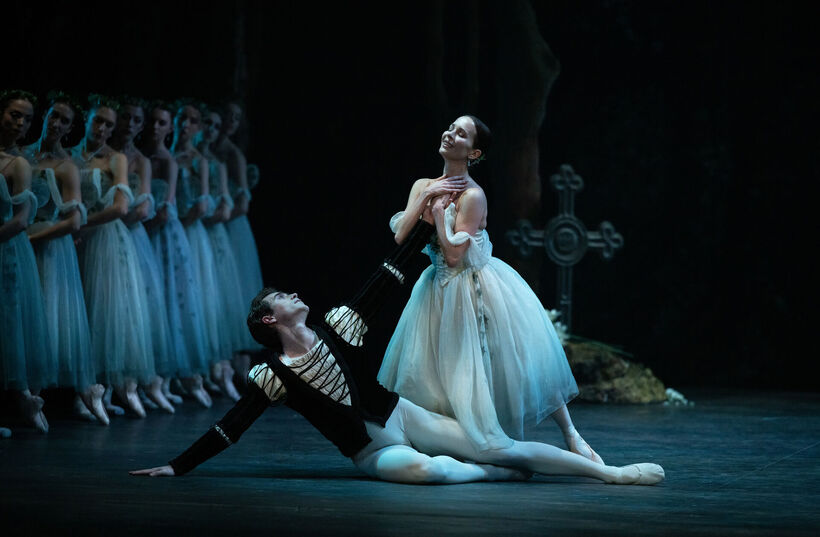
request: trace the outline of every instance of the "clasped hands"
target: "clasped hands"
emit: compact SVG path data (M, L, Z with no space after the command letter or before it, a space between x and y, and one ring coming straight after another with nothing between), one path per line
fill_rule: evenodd
M423 219L432 224L435 218L441 216L449 205L457 200L467 187L467 179L463 176L456 176L448 177L444 175L432 181L424 191L423 195L427 202L426 206L422 215Z

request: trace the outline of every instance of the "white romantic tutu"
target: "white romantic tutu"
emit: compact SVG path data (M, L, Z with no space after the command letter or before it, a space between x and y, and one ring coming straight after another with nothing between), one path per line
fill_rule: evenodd
M577 395L577 387L559 339L540 301L520 275L506 263L491 256L492 245L484 229L473 236L464 232L454 233L455 205L446 210L448 237L452 244L471 243L459 267L447 267L437 242L426 247L432 262L417 281L388 346L378 378L383 385L424 408L456 418L480 450L508 447L512 438L523 439L525 428L532 427ZM392 222L402 217L400 212Z

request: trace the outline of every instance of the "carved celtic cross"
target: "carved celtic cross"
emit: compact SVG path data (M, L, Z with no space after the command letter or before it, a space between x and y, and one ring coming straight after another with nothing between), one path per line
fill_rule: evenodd
M521 256L525 258L531 256L535 246L543 246L549 258L558 266L557 285L558 308L561 312L561 320L569 331L571 327L572 283L572 267L582 259L588 249L598 250L601 256L607 260L612 258L616 250L622 247L624 242L622 235L616 232L614 226L606 220L600 224L598 231L588 231L582 222L574 214L574 195L583 188L584 183L582 178L576 174L570 165L563 164L558 173L551 176L551 186L559 193L559 214L550 220L544 230L534 230L528 220L518 221L517 229L508 231L506 235L508 241L517 248Z

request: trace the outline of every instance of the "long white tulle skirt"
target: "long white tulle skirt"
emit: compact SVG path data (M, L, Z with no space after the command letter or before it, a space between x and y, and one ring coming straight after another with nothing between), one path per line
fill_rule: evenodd
M383 385L424 408L457 418L480 450L500 448L511 445L510 437L523 440L525 429L536 424L577 395L577 387L561 344L539 299L516 271L499 259L491 257L481 268L470 268L444 278L436 278L436 266L428 267L416 283L387 349L379 377Z

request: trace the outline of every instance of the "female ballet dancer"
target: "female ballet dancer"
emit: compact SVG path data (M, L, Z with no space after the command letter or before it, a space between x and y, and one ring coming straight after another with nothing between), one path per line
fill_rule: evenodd
M210 146L215 156L226 165L229 189L234 200L234 205L230 219L225 223L230 239L240 277L242 303L247 307L262 284L262 277L257 248L247 215L251 198L248 177L248 164L242 151L231 139L238 131L242 117L242 109L237 102L227 102L220 107L222 124L218 139ZM263 348L245 333L243 351L237 354L233 362L239 373L239 378L246 379L251 363L250 353L259 351Z
M238 130L242 116L242 111L238 104L231 102L221 108L222 125L218 138L210 145L210 149L217 158L226 165L230 190L234 198L234 207L230 219L226 224L240 275L240 283L242 287L242 301L246 309L262 285L262 277L257 248L247 215L251 198L247 174L248 167L246 159L242 151L231 139ZM252 351L261 349L258 343L249 339L247 350Z
M219 137L222 121L219 113L212 109L205 111L197 141L197 148L209 164L209 188L213 202L214 211L204 221L214 255L218 294L221 314L220 327L225 332L224 337L231 352L237 354L251 345L247 328L243 303L236 298L242 296L239 273L228 233L225 224L229 220L234 204L229 192L226 166L218 160L209 148ZM226 394L237 401L240 395L233 384L234 371L229 360L223 360L213 365L212 376Z
M436 226L436 237L426 249L433 262L417 281L386 351L378 379L387 387L429 410L455 417L479 450L500 449L512 445L512 438L523 439L525 428L551 416L560 427L569 450L602 464L601 460L575 429L565 404L577 394L577 387L562 347L539 299L515 270L491 255L492 247L487 232L487 203L483 190L469 175L468 167L484 157L492 137L488 128L474 116L461 116L442 133L439 152L444 161L444 174L437 179L418 179L412 187L406 209L394 216L390 223L397 242L402 243L417 220L426 212L432 213Z
M56 383L57 366L55 357L51 354L40 280L34 253L25 231L34 218L38 204L36 196L31 191L31 169L27 161L19 155L18 140L28 128L33 118L35 99L30 93L16 90L0 93L0 288L2 295L0 302L0 389L16 392L20 398L21 412L27 422L43 433L48 432L48 423L42 411L43 399L36 395L40 389Z
M150 310L146 299L138 255L131 235L122 220L128 213L133 197L127 178L128 164L126 156L114 150L107 144L117 120L118 102L92 94L83 139L70 151L80 170L83 198L89 212L86 226L81 229L78 251L91 333L92 355L98 367L98 379L110 387L136 416L145 417L145 411L137 392L138 384L149 385L155 376L150 327ZM109 403L108 411L117 414L123 410Z
M199 286L206 328L206 353L211 370L222 370L222 363L230 359L233 351L230 345L230 339L222 320L224 312L220 310L220 293L216 271L216 265L210 239L203 223L203 218L207 217L213 210L210 193L209 168L208 162L195 147L193 141L200 128L201 122L201 110L192 104L180 104L174 118L174 139L171 149L179 169L176 191L178 211L191 247L194 272Z
M140 386L142 403L149 408L160 408L169 413L174 413L174 408L162 391L163 380L176 373L175 362L171 354L172 349L170 331L166 310L162 276L154 249L142 222L154 216L155 201L151 192L151 163L134 144L134 140L144 128L145 118L145 103L140 99L124 95L120 100L120 108L109 144L113 149L124 154L128 161L128 183L135 197L129 208L128 215L123 218L132 236L139 260L149 309L152 313L149 317L154 365L157 374L148 386Z
M148 223L149 233L159 264L163 282L168 320L170 327L173 356L176 360L176 373L165 378L163 392L167 398L177 405L183 400L170 391L170 381L172 376L180 379L184 390L205 407L211 407L212 400L204 388L202 375L208 375L207 346L205 321L201 298L201 291L195 275L191 247L178 215L176 201L177 180L179 169L176 161L166 145L166 140L173 132L173 107L164 102L159 101L150 105L147 123L143 137L142 153L150 160L152 173L152 189L157 204L155 217Z
M50 96L40 138L34 143L24 148L23 153L33 167L34 176L33 181L42 183L49 199L37 212L35 224L28 228L29 239L34 246L43 292L51 351L58 360L58 386L75 389L73 411L78 417L108 426L109 419L103 404L104 387L98 383L96 365L93 361L87 312L77 255L72 234L78 231L87 221L87 210L81 199L79 171L61 142L71 131L76 117L82 115L82 110L70 96L54 91Z

